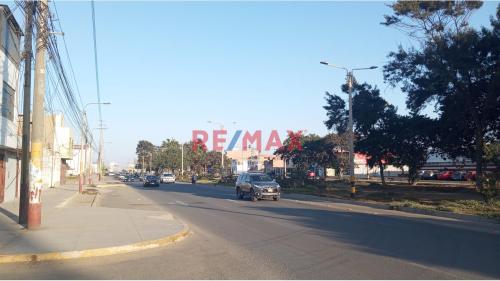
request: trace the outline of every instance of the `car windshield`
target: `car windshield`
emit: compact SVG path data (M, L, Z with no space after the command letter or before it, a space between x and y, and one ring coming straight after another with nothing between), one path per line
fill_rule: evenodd
M167 174L163 174L163 176L167 177L171 177L173 175L171 174L165 173Z
M267 175L261 174L263 175L257 174L255 175L250 175L250 178L252 182L265 182L272 181L272 178Z
M154 176L147 176L147 180L154 180L157 178Z

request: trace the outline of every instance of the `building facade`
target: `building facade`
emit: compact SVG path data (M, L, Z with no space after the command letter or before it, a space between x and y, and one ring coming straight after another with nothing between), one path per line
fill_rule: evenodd
M51 115L46 115L44 121L45 140L43 152L43 170L42 175L44 188L51 187L57 187L65 183L66 176L67 172L70 168L67 161L73 159L73 139L71 129L64 126L64 118L62 114L53 114Z
M21 30L11 11L7 5L0 5L0 68L2 76L2 83L0 83L0 91L1 95L0 104L0 109L1 113L0 118L0 202L13 200L18 195L18 191L20 176L18 172L20 169L21 143L21 139L18 128L19 120L18 104L19 96L18 92L19 86L19 67L21 59L20 43L22 34Z

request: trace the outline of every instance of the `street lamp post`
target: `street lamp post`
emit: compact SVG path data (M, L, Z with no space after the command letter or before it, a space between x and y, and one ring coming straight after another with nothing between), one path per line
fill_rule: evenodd
M184 174L184 143L181 143L181 170L181 177L183 180Z
M354 197L356 193L355 181L354 166L354 141L353 124L352 101L352 95L354 80L353 72L360 70L367 70L376 69L378 66L373 66L365 68L356 68L350 70L344 67L337 66L330 64L327 62L321 61L320 63L324 65L345 70L347 79L348 87L349 111L348 130L349 130L348 134L349 156L349 170L351 189L351 197Z
M103 102L101 103L89 103L84 106L82 113L83 121L81 129L80 155L80 163L79 184L79 193L83 193L83 187L85 179L84 178L84 172L83 172L85 164L84 165L84 160L83 156L85 152L85 159L86 157L86 152L83 151L86 150L87 142L87 140L85 131L88 131L86 121L87 117L86 110L89 105L108 105L112 103L107 102Z
M222 179L224 168L224 148L222 148L221 155L221 177ZM220 126L221 130L224 130L224 126L223 124L218 122L214 122L209 120L210 121L206 121L211 124L215 124ZM233 121L232 123L235 124L237 123Z

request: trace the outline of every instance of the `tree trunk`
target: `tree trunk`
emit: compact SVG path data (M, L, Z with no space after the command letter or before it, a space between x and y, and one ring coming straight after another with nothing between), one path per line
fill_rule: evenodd
M382 162L383 161L379 161L380 174L381 178L382 185L386 185L384 174L384 166Z
M418 175L418 169L415 167L408 166L408 183L411 185L415 186L417 185Z
M476 141L475 139L476 145L475 149L476 173L476 188L481 189L483 188L482 180L483 178L483 165L484 143L484 139L481 128L480 129L479 126L476 129Z

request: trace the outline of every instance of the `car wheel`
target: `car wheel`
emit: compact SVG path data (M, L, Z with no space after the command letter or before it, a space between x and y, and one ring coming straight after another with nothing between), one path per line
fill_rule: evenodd
M244 195L240 188L238 187L236 190L236 195L237 199L241 199L239 200L243 199Z
M274 202L275 201L278 201L280 199L278 198L280 197L277 196L273 197Z
M250 194L250 200L254 202L258 200L258 198L257 198L253 189L251 189Z

